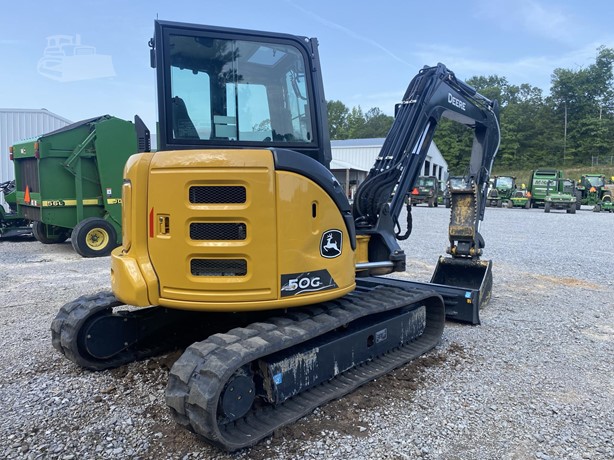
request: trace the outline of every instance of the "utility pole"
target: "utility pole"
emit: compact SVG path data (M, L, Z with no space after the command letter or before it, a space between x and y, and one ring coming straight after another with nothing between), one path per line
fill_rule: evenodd
M566 148L567 128L567 104L565 100L564 105L564 137L563 158L563 165L565 165L566 155Z

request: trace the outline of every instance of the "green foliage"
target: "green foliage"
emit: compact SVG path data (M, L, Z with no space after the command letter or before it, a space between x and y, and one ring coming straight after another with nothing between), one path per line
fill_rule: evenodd
M469 159L472 145L472 131L460 124L446 119L442 119L439 124L434 137L434 142L442 153L448 163L448 169L451 175L459 175L465 173L469 163Z
M375 107L364 113L360 106L349 109L340 101L328 101L327 104L329 123L329 128L330 138L334 140L345 139L377 138L386 136L392 124L394 118L383 113L379 108Z
M495 170L529 170L541 167L573 168L578 165L591 165L594 158L599 157L601 163L614 162L614 48L598 47L595 62L585 68L569 69L553 69L550 96L544 97L542 90L527 83L516 85L510 84L505 77L495 75L471 77L467 82L485 96L498 101L500 106L501 144L494 166ZM379 108L372 108L364 114L360 106L349 109L340 101L329 101L328 105L331 139L385 137L394 118L383 114ZM435 134L435 141L447 162L451 174L462 174L466 169L470 158L471 142L471 132L458 124L442 118Z
M337 100L333 101L327 101L327 107L330 139L348 139L348 131L347 120L349 113L349 109L340 101Z

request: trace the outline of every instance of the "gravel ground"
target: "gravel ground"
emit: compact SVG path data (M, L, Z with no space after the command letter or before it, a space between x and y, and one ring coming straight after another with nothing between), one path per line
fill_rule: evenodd
M327 405L251 449L232 454L222 453L174 424L164 404L164 392L168 371L177 353L102 372L83 371L52 349L49 328L60 305L81 295L109 289L109 259L81 259L68 244L44 245L34 241L0 242L0 367L0 411L0 458L110 458L321 459L332 458L365 459L609 459L614 458L614 278L614 215L590 212L587 206L575 215L534 210L488 208L482 232L486 240L485 258L494 260L493 300L481 313L482 324L475 327L448 323L438 348L413 363L359 389L347 397ZM426 282L447 242L448 209L414 207L414 232L404 247L408 257L409 277Z

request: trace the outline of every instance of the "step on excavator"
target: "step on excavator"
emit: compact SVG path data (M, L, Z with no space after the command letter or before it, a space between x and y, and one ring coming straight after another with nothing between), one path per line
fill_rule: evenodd
M352 206L329 167L332 161L317 39L283 34L157 21L151 45L151 64L157 71L159 151L136 154L127 161L123 184L123 243L111 253L111 291L81 297L63 306L51 326L53 346L84 369L108 369L179 347L187 347L170 371L165 400L177 422L223 450L234 451L252 445L331 400L337 398L429 351L440 341L446 318L478 325L480 307L488 302L492 286L491 262L480 259L485 242L479 232L491 167L499 144L498 106L462 81L442 64L420 69L397 106L395 120L375 163L357 192ZM405 231L399 221L406 193L414 187L441 116L463 124L475 134L468 172L452 187L448 256L440 258L430 283L420 283L384 276L406 270L406 255L398 243L412 233L411 209L408 205Z

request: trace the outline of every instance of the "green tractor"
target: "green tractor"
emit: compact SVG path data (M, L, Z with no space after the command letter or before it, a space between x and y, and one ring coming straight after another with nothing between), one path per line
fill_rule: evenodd
M505 205L509 207L510 200L516 190L516 178L512 176L494 176L492 186L487 195L486 206L501 207Z
M607 188L605 175L601 174L583 174L577 186L577 195L582 204L594 206L603 201L604 197L609 196L611 201L612 191Z
M8 206L8 210L0 203L0 238L28 237L32 236L32 228L29 221L24 218L17 210L15 195L15 180L0 183L0 191L3 195Z
M576 195L575 182L571 179L553 179L548 181L546 192L544 199L544 212L549 213L551 209L561 209L566 210L567 213L575 214L577 209L576 204L577 200Z

